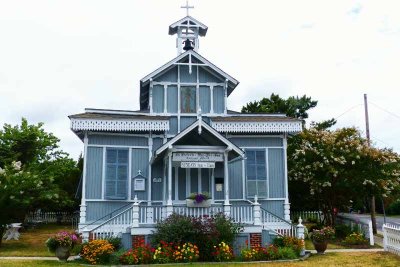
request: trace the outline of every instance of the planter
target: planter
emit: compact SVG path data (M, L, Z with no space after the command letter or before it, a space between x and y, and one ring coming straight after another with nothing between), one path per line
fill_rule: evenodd
M328 242L327 240L325 241L319 241L321 242L313 241L313 243L314 247L317 252L317 254L324 254L324 253L327 248Z
M67 261L68 257L69 259L70 253L70 249L69 247L65 247L59 246L61 247L57 247L55 252L55 256L61 261Z
M199 203L196 203L195 200L190 199L186 199L187 208L188 207L193 207L206 208L211 206L211 199L205 200Z

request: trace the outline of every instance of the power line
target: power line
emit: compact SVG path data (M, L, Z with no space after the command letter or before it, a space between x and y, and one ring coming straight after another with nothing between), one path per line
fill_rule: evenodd
M376 107L389 114L395 117L400 120L400 116L392 112L385 109L386 108L381 107L378 105L370 101L368 102L370 103Z
M334 119L336 120L340 117L344 115L357 107L362 106L362 104L358 104L354 106L353 106L341 114Z

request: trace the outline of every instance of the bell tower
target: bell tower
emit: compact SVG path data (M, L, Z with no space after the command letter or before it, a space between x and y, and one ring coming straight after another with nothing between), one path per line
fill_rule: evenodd
M176 43L177 53L178 55L188 50L192 49L197 52L199 48L199 36L205 36L207 32L208 27L202 23L195 19L189 15L189 9L195 8L193 6L189 6L188 1L186 1L186 5L180 7L186 9L186 17L176 22L169 26L169 35L177 35Z

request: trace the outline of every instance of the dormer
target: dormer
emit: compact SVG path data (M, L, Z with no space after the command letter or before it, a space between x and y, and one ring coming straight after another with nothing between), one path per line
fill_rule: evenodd
M140 104L141 110L149 110L150 114L187 115L196 115L200 110L203 115L219 115L227 113L227 98L237 86L239 82L193 50L189 49L172 60L140 80Z

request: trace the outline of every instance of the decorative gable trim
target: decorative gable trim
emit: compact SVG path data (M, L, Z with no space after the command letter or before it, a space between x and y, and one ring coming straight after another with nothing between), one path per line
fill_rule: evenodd
M169 130L169 120L111 120L89 119L77 119L71 118L71 129L74 131L82 130L105 131L165 131Z
M302 123L299 121L293 122L281 122L277 121L269 122L236 122L228 121L224 122L220 121L212 121L211 126L219 132L245 133L294 133L302 131Z

